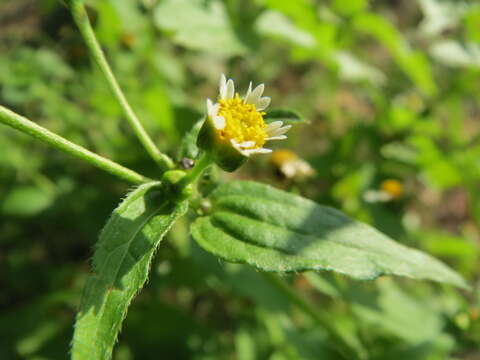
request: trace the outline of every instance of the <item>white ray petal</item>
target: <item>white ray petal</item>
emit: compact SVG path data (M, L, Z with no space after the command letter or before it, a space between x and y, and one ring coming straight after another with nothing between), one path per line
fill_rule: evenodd
M270 136L274 136L281 135L282 133L282 129L280 126L279 128L269 129L266 130L267 135Z
M207 113L209 117L213 117L217 115L219 107L219 104L215 104L209 99L207 99Z
M279 135L281 135L289 131L292 127L292 125L288 125L284 126L277 130L277 133L278 131Z
M251 93L252 91L252 82L250 81L248 89L244 99L247 99Z
M268 107L271 101L271 98L269 97L261 97L257 103L256 109L259 111L263 110Z
M225 118L222 116L215 116L211 118L215 128L219 130L223 130L225 128L226 124Z
M262 94L263 94L264 88L264 84L260 84L245 98L245 102L256 106L257 107L258 107L258 103Z
M253 141L246 141L239 144L239 146L243 148L249 148L255 145L255 142Z
M285 134L292 126L293 125L286 125L286 126L278 128L270 129L267 128L267 135L271 137L278 136Z
M234 96L235 89L234 87L234 83L232 79L229 79L226 84L226 88L225 99L232 99Z
M266 138L266 140L270 141L273 140L282 140L287 139L287 136L285 135L278 135L280 136L275 136Z
M247 157L248 157L252 154L252 150L250 149L243 149L239 143L236 140L232 139L230 140L235 149L241 153L243 155Z
M243 152L246 156L250 156L252 154L262 154L271 153L272 151L271 149L263 148L260 148L256 149L251 149L243 150Z
M268 124L266 130L267 132L280 128L283 124L283 122L281 121L275 121L273 122Z
M212 111L213 106L213 102L209 99L207 97L206 105L207 103L207 111L208 115L210 115Z
M213 105L212 110L212 116L217 116L219 110L220 104L217 103Z
M235 139L230 139L231 144L236 148L239 149L240 145Z
M243 150L240 146L240 145L236 140L232 139L230 139L230 141L234 148L238 151L243 155L248 157L249 155L250 154L244 152L247 150Z
M219 87L223 87L226 83L227 80L225 74L221 74L219 85Z

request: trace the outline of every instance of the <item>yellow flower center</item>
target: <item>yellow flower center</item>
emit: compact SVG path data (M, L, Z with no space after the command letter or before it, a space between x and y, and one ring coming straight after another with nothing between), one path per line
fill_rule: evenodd
M255 144L247 148L259 148L263 146L266 141L267 136L265 123L263 119L264 112L257 111L255 105L245 103L237 93L234 98L225 100L221 99L219 101L220 106L219 108L218 115L223 117L226 123L225 128L221 130L217 130L220 138L226 141L234 140L240 144L247 141L253 141Z
M390 195L394 199L398 198L402 195L403 191L403 185L397 180L391 179L387 179L381 183L381 189Z

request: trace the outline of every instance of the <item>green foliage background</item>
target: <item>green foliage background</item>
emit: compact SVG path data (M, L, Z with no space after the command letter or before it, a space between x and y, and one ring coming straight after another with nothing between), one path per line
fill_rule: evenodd
M367 222L406 245L419 248L447 262L473 285L472 293L426 282L385 278L370 282L358 282L330 273L297 275L287 278L303 296L309 297L353 346L368 359L474 359L480 356L479 272L480 176L480 3L439 0L378 1L238 0L105 0L88 2L95 30L130 101L161 149L174 156L181 138L205 112L205 98L215 98L220 73L233 77L241 89L246 89L249 81L264 82L274 107L293 107L310 121L293 129L288 140L279 145L295 151L317 171L315 177L302 181L283 180L267 157L257 157L236 174L222 177L260 180L342 210L355 218ZM90 265L93 247L107 218L129 188L116 179L3 126L0 133L0 359L65 359L69 350L75 314ZM288 303L289 299L258 272L245 266L222 263L190 241L186 217L176 224L156 256L148 285L131 305L114 359L338 359L322 329ZM66 8L58 1L9 0L0 2L0 103L77 143L154 178L156 165L149 159L125 123L122 112L89 56ZM405 186L401 198L385 203L365 202L365 193L377 190L385 179L396 179Z

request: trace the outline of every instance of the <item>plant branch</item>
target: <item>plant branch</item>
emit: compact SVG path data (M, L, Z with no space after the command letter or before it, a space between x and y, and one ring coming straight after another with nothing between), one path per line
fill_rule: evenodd
M354 360L363 358L362 354L359 354L352 346L343 339L334 326L330 317L326 316L315 309L314 305L309 302L287 283L275 274L267 272L263 272L265 278L278 289L282 291L296 307L315 320L315 322L326 330L331 337L332 341L337 346L334 348L344 355L348 359Z
M31 136L57 149L72 155L80 159L84 160L97 167L115 176L134 184L142 184L151 180L133 171L114 162L73 143L25 118L0 105L0 122Z
M69 0L68 3L72 13L74 20L80 31L92 56L100 68L106 79L113 93L125 114L127 119L135 134L146 150L149 154L156 162L163 171L174 168L174 163L169 157L161 152L156 146L153 141L149 136L131 107L126 98L115 77L97 40L86 11L82 0Z

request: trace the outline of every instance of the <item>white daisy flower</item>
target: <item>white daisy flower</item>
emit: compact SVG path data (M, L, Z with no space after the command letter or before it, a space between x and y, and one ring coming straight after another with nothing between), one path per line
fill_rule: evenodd
M291 125L283 125L283 121L275 121L269 124L266 124L263 117L266 113L262 111L267 108L270 103L270 97L262 97L264 89L264 84L260 84L252 90L252 83L250 83L247 93L243 99L235 91L234 83L232 79L227 79L223 74L220 79L219 88L219 94L218 103L213 103L209 98L207 101L207 111L208 117L213 125L217 136L221 141L229 144L244 156L248 157L253 154L269 153L273 150L263 147L266 142L272 140L282 140L287 138L285 134L291 127Z
M286 178L299 180L308 178L314 175L315 171L306 161L301 158L295 153L289 150L285 149L280 149L273 152L271 158L270 156L270 161Z

